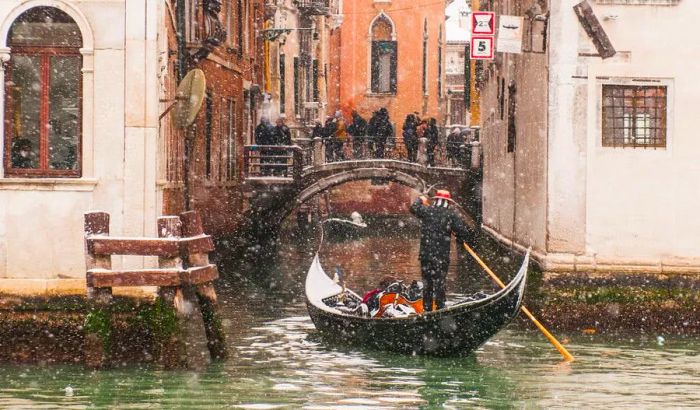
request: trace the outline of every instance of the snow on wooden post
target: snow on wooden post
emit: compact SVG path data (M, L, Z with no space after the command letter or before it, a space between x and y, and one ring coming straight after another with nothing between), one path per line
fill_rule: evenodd
M88 299L93 301L97 305L90 309L85 321L85 336L83 350L85 363L88 368L101 368L107 365L109 354L109 339L111 332L111 316L108 306L112 299L112 288L98 288L92 286L91 270L96 269L111 270L111 255L97 254L91 241L94 237L105 237L109 236L110 215L105 212L89 212L84 215L85 249L87 294Z
M105 304L111 302L112 292L112 288L96 288L91 285L91 276L90 271L93 269L102 269L111 270L111 255L95 254L93 245L89 239L96 236L109 236L109 230L110 216L107 212L89 212L85 214L84 221L86 257L87 279L87 297L94 300L98 303Z
M176 333L168 335L168 339L156 341L161 344L158 361L166 368L170 368L187 367L187 334L184 330L183 324L180 324ZM158 290L158 294L161 301L165 306L175 309L178 317L187 320L186 314L181 314L184 304L184 296L179 284L176 286L161 286ZM182 223L179 217L175 216L158 217L157 224L158 238L172 238L179 239L182 235ZM160 269L183 269L183 260L179 253L176 255L158 255L158 264Z
M197 297L202 315L210 355L213 360L221 360L227 357L225 338L220 315L217 296L212 281L218 274L215 266L209 263L208 253L214 250L214 244L209 236L205 235L199 214L193 211L183 213L180 217L183 224L183 235L186 249L185 254L187 268L191 275L188 279L189 283L195 284ZM208 280L202 275L210 275L213 269L215 276ZM200 268L202 277L194 273Z

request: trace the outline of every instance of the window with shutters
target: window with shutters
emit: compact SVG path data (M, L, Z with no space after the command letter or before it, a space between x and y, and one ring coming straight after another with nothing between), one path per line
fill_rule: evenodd
M396 93L397 77L397 43L394 39L394 33L393 24L386 15L380 14L374 21L371 28L372 41L371 46L371 93Z

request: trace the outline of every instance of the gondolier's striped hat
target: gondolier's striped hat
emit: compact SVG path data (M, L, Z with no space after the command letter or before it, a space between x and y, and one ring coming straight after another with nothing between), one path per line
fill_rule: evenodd
M451 195L449 191L445 190L437 190L436 194L434 198L436 199L435 206L439 207L443 207L447 208L449 204L449 200L451 199Z

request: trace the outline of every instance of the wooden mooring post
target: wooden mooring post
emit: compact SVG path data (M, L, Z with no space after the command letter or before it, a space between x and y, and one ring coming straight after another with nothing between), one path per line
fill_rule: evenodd
M165 216L158 219L158 238L118 238L109 236L109 214L102 212L90 212L85 214L86 283L88 299L94 304L86 319L85 360L87 366L97 368L108 365L111 332L112 328L110 307L112 300L112 287L149 286L158 286L158 301L165 310L165 317L154 321L154 326L161 326L165 329L151 329L152 333L161 335L163 340L157 340L158 361L166 367L188 367L195 359L190 352L194 335L189 329L193 325L197 308L201 313L210 356L213 360L221 360L227 356L226 347L213 281L218 278L218 271L215 265L209 263L208 253L214 250L212 238L203 232L201 220L196 212L190 211L178 216ZM111 270L111 255L158 256L158 268L122 270ZM173 312L172 321L167 311Z

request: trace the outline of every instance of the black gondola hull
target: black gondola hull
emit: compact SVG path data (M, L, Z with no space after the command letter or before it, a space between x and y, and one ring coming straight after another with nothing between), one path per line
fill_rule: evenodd
M476 302L450 306L446 309L421 315L398 318L371 318L351 315L338 312L320 306L307 297L307 306L311 319L324 338L332 341L412 354L425 354L441 356L452 355L467 355L479 347L511 321L517 314L520 308L524 291L528 256L514 281L501 292Z

